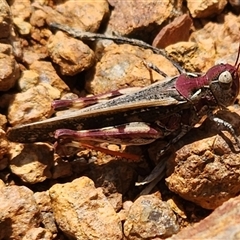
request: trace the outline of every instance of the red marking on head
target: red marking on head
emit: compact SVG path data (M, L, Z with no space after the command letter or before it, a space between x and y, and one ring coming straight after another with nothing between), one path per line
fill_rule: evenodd
M176 81L175 86L177 90L181 95L187 99L190 99L196 91L204 87L205 86L210 86L213 82L217 80L218 82L219 75L224 72L227 71L231 74L232 78L232 84L231 88L233 99L236 98L239 92L239 80L238 71L240 67L240 63L238 63L240 56L240 45L239 43L238 53L236 61L234 65L226 64L219 64L215 66L214 66L207 71L205 75L198 77L192 77L188 75L184 74L181 74Z

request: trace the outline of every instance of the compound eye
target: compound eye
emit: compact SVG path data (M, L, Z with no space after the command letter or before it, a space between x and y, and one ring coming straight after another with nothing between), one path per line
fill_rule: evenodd
M232 83L233 79L231 73L229 71L225 71L223 72L219 75L218 80L220 83L227 84Z

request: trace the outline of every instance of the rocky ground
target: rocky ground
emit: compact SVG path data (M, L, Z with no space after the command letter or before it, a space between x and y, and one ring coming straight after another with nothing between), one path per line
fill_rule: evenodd
M135 46L118 44L104 40L96 42L81 41L50 27L50 23L54 22L84 31L126 36L143 40L156 47L165 49L170 57L190 72L205 72L218 61L224 61L234 65L240 41L240 32L239 1L222 0L218 1L178 1L137 1L99 0L95 1L51 0L20 0L10 1L0 0L0 124L0 239L130 239L240 239L240 167L240 155L232 137L226 130L220 133L215 123L207 120L199 127L192 130L174 146L166 157L166 175L149 194L143 194L144 186L136 187L135 183L147 177L155 164L156 153L164 143L157 141L149 146L135 147L125 147L106 143L103 147L116 151L127 151L142 157L137 161L109 155L96 150L83 149L73 158L67 159L56 154L53 145L49 142L29 144L10 142L6 136L8 128L49 118L67 112L53 113L52 102L57 99L72 99L128 87L142 87L164 78L148 70L142 61L153 63L171 77L179 73L165 57ZM220 111L217 115L232 124L239 136L240 125L238 98L236 103L227 111Z

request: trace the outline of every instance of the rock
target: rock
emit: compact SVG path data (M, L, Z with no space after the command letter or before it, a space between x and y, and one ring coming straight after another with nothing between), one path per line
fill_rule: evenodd
M53 153L52 149L49 145L45 144L37 143L39 144L24 144L26 145L18 144L13 144L15 145L11 150L10 164L9 166L12 172L19 177L20 177L23 182L34 184L38 182L42 182L48 178L51 178L51 174L50 170L53 163Z
M15 125L27 123L39 120L49 118L52 114L52 109L51 104L53 100L50 95L47 88L43 85L39 85L21 93L18 93L12 96L12 103L9 108L8 111L8 119L11 125Z
M1 178L0 180L0 190L6 187L6 186L3 180Z
M82 177L70 183L62 184L55 184L49 191L53 210L56 221L59 227L67 236L79 239L90 239L94 237L96 239L114 239L118 240L122 238L121 223L115 211L102 192L101 188L95 188L93 182L86 177Z
M48 192L42 191L44 192L38 192L34 193L34 197L36 201L41 214L42 222L41 222L46 230L49 230L53 235L57 233L58 231L53 213L51 204L51 200Z
M101 0L94 2L90 0L84 1L77 1L73 2L71 1L67 1L63 3L58 4L54 9L50 7L46 6L40 6L35 4L34 6L38 8L43 10L47 15L47 22L50 23L55 22L75 28L81 29L83 31L96 32L99 28L101 23L105 19L109 12L108 4L106 0Z
M63 32L59 31L49 39L48 46L49 53L51 58L53 62L57 64L62 75L67 75L72 76L77 74L91 67L94 63L94 52L85 44L81 41L67 36Z
M237 13L239 14L240 10L240 4L239 0L228 0L228 1L232 7L232 10Z
M165 1L157 2L153 0L145 1L141 1L137 2L133 0L123 1L112 0L108 2L114 7L112 14L111 14L107 30L109 32L113 32L117 35L124 36L135 36L135 38L140 38L146 41L152 40L152 35L153 37L155 31L157 33L162 23L168 19L172 13L173 5L169 1Z
M193 202L207 209L214 209L221 205L224 202L238 194L240 190L240 170L238 166L239 160L239 152L234 152L231 146L231 142L234 143L232 136L228 132L224 132L224 135L217 135L218 132L216 123L207 120L200 128L190 131L183 140L176 144L175 148L181 148L169 160L168 164L166 183L170 190L178 194L185 199ZM240 125L240 120L238 114L240 113L239 108L235 108L236 113L223 111L217 115L222 119L224 119L232 124L234 129L239 129Z
M218 14L223 10L227 3L227 0L221 0L217 1L213 0L207 1L195 1L187 0L187 6L193 18L202 18L211 17Z
M174 212L175 213L183 219L187 219L187 215L183 205L180 197L173 196L173 197L168 199L167 202L168 203L170 207Z
M48 53L44 51L35 51L33 48L29 47L30 48L26 48L23 53L23 61L27 66L31 66L34 62L40 61L48 56Z
M105 0L100 0L96 2L92 2L91 0L85 0L87 1L82 1L74 2L68 1L62 4L59 4L55 9L59 12L64 16L68 18L70 13L71 15L71 19L72 24L73 24L79 28L86 31L93 32L97 31L99 29L100 25L109 12L108 2Z
M238 35L240 31L236 26L240 21L240 16L237 16L231 13L230 13L223 15L223 14L218 16L219 20L223 23L220 24L212 22L209 22L201 29L192 33L190 38L192 41L196 41L197 43L203 47L210 47L206 45L207 38L212 39L212 40L215 44L215 48L216 54L220 57L226 56L226 55L235 53L235 44L238 47L239 40ZM226 44L229 44L229 48L226 48Z
M166 50L171 58L173 59L186 69L187 71L192 72L200 72L199 65L195 64L198 60L199 62L199 52L200 52L196 43L194 42L180 42L173 44L166 47Z
M133 203L132 201L126 201L124 202L123 203L122 208L118 213L119 218L120 216L121 221L125 221L127 218L129 210Z
M157 197L153 195L145 195L139 197L133 204L130 208L127 218L124 224L124 233L127 239L131 240L144 239L160 239L165 238L173 234L178 232L179 228L176 217L172 211L167 203L162 201Z
M16 26L17 27L20 34L23 35L28 35L30 33L32 25L31 27L31 24L25 21L21 18L16 17L13 21Z
M1 41L4 43L0 43L0 53L5 55L2 55L3 59L2 61L4 61L4 58L6 58L7 63L11 65L7 67L9 68L13 68L7 71L13 71L13 75L12 78L14 79L18 79L20 70L20 65L16 62L19 61L22 59L22 48L19 41L18 42L14 36L10 36L9 39L5 39ZM3 74L5 74L4 71ZM13 60L15 59L16 61ZM12 34L14 34L13 32ZM7 56L9 57L6 57Z
M27 232L23 238L21 239L26 240L53 240L54 238L50 231L47 230L43 228L39 227L40 228L32 228L29 230Z
M149 71L143 63L145 61L153 64L157 66L161 66L161 70L171 76L177 75L177 71L170 62L160 55L154 54L149 50L145 50L138 47L127 45L121 45L111 44L105 48L103 56L99 62L92 68L88 72L86 76L86 87L88 91L94 94L97 94L114 90L123 88L134 87L142 87L150 84L158 79L163 79L162 76L153 71Z
M7 121L6 116L1 114L0 115L0 129L6 129Z
M70 162L64 161L63 161L60 159L56 159L54 162L54 164L52 168L52 179L62 178L67 177L72 175L73 173L72 167Z
M14 19L16 17L20 17L24 20L29 18L31 14L31 4L30 0L23 0L25 1L20 0L16 0L12 2L11 7L11 11Z
M238 36L240 35L240 30L234 26L240 22L240 16L236 16L231 13L226 14L218 17L221 19L222 24L211 22L206 23L204 27L192 33L190 37L191 42L179 42L175 44L168 46L166 49L170 57L176 61L188 71L193 72L198 72L203 73L216 64L216 62L224 61L234 65L237 57L239 42Z
M239 210L240 206L240 196L229 200L216 209L214 211L212 214L200 222L186 228L181 231L177 234L167 239L167 240L190 239L210 239L214 240L223 239L233 239L231 240L239 239L240 225L240 214Z
M38 207L34 199L33 194L31 190L24 186L9 186L0 188L0 210L1 214L0 227L0 239L10 239L21 240L29 229L39 227L41 221L40 214Z
M44 57L44 54L40 54L40 56L38 53L34 52L33 53L33 49L25 49L24 53L23 54L23 61L28 65L30 65L36 61L41 60L41 55Z
M15 84L20 75L20 71L19 66L15 60L13 56L0 53L0 91L6 91L13 87Z
M7 139L6 140L6 135L4 131L1 128L0 131L0 140L1 138L0 145L0 170L1 170L5 169L8 165L8 160L7 155L9 151L9 143Z
M12 46L9 44L4 43L0 43L0 53L2 53L8 55L12 55L13 53L13 46Z
M36 41L36 44L32 46L28 46L31 47L36 51L40 53L44 53L46 52L48 54L46 45L49 38L52 34L50 30L45 28L40 28L32 27L31 30L31 39L32 37L33 41ZM40 58L44 60L46 59L42 58ZM38 42L38 46L37 44Z
M94 181L96 187L101 187L105 196L107 197L109 202L111 203L117 213L122 207L122 196L126 194L126 193L130 191L131 187L134 183L134 179L137 180L137 175L133 168L127 163L119 161L114 161L107 164L100 165L100 166L95 164L90 166L90 170L87 176Z
M169 45L182 41L188 41L190 35L190 31L193 23L189 15L188 14L184 14L176 18L170 23L163 27L155 38L152 45L155 47L160 48L164 48L168 46Z
M11 11L9 6L6 0L0 0L0 39L3 38L8 38L10 36L12 24L12 20Z
M18 80L18 86L21 91L25 91L29 89L34 87L35 86L39 83L39 75L36 71L30 70L26 70L22 72L20 78Z
M17 37L11 36L12 37L8 40L11 42L12 47L12 51L14 56L17 61L22 61L23 57L23 50L21 44L16 38Z
M159 44L171 40L166 48L171 56L188 71L205 73L219 59L232 64L236 62L240 32L240 17L228 3L221 14L216 15L220 8L216 7L214 11L207 5L213 2L202 2L205 9L198 9L197 14L210 14L208 18L192 17L193 26L188 40L190 18L184 18L183 14L191 14L182 0L172 1L120 1L116 0L82 1L9 0L11 10L5 1L0 0L0 63L0 76L4 75L4 93L1 87L0 108L2 114L6 114L9 108L8 123L4 115L0 115L0 189L6 189L8 185L29 186L35 193L18 195L13 203L9 194L0 194L0 199L5 197L0 204L0 239L107 239L162 239L206 217L218 206L239 193L239 152L230 134L223 131L220 138L214 124L206 120L201 128L195 129L174 146L177 152L167 162L167 183L172 192L167 187L162 180L154 189L156 195L144 196L134 202L142 188L135 187L134 182L143 180L155 163L156 154L167 139L147 146L129 147L104 143L98 144L106 149L134 153L144 158L135 162L101 152L96 149L83 149L74 156L68 157L68 152L60 158L49 145L29 144L24 145L11 143L6 139L4 131L10 126L46 119L52 116L51 104L53 99L83 97L90 93L100 93L126 87L137 86L142 87L164 78L145 67L143 61L152 63L171 76L180 74L165 58L152 53L152 51L126 45L112 44L110 40L82 41L95 51L94 56L97 65L85 70L79 58L86 57L78 52L80 41L66 36L49 25L52 21L83 31L120 35L146 40L151 43L159 32L159 36L154 40ZM216 235L227 239L227 230L232 238L238 237L234 223L226 218L227 223L222 217L239 207L234 204L216 217L222 221L224 226L218 228L223 235L216 233L217 219L213 224L207 237ZM232 118L230 113L218 114L231 122L239 135L240 123L239 112L236 108ZM16 66L21 73L11 83L11 74ZM105 123L109 118L104 117L101 122L93 118L93 128ZM19 205L20 200L22 205L15 212L6 207L10 202L12 208ZM187 239L195 234L193 230L178 239ZM10 190L13 195L19 193L16 186ZM38 212L26 217L25 212ZM204 228L201 224L197 231L197 235ZM73 41L74 46L73 51L68 48ZM233 225L232 233L230 226L226 231L223 227ZM33 199L34 204L24 204ZM84 89L85 77L88 81ZM175 16L180 17L171 23ZM66 150L76 150L70 147ZM205 239L204 233L200 239ZM75 65L66 61L71 60ZM81 175L86 177L78 179ZM52 44L49 49L48 43Z
M47 83L59 90L61 94L63 94L69 91L69 88L63 80L59 77L51 62L43 61L36 61L31 64L30 66L30 70L34 70L39 74L39 78L40 82L45 83Z
M40 10L36 10L32 12L30 20L31 25L37 27L43 27L46 21L47 15L43 10L39 9Z

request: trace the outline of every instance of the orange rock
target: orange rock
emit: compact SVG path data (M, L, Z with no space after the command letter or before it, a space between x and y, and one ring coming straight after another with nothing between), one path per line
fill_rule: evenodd
M38 227L40 226L41 218L39 210L35 200L33 196L33 192L25 186L8 186L0 188L0 209L1 215L0 230L0 234L1 238L21 240L28 230L32 228Z
M216 209L214 211L212 214L200 222L186 228L181 231L177 234L167 239L167 240L190 239L212 239L216 240L221 239L239 239L240 221L240 213L239 209L240 205L240 196L229 200Z
M154 195L143 195L138 198L132 205L129 210L128 215L124 224L124 233L127 238L132 240L137 239L136 237L143 239L160 239L168 237L177 232L178 232L179 228L178 224L176 220L176 217L168 204L160 199Z
M85 44L81 41L67 36L63 32L59 31L49 39L48 46L49 54L53 62L57 64L59 67L61 74L66 75L72 76L77 74L91 67L95 61L94 56L95 58L94 52Z
M153 71L149 71L143 63L143 61L149 62L155 64L156 66L160 66L161 70L165 72L171 76L175 76L177 73L177 71L170 62L160 55L154 54L149 50L145 50L138 47L127 45L126 44L122 45L111 44L104 49L103 56L101 59L93 68L88 71L86 78L86 86L89 92L97 94L123 88L134 87L142 87L150 84L155 81L159 79L163 79L163 77L157 73Z
M110 3L114 8L110 17L109 23L106 31L113 32L118 35L125 36L136 36L148 42L149 40L152 41L154 34L158 32L160 27L162 23L168 19L171 15L173 10L173 5L168 1L153 1L155 0L141 1L129 0L127 1L111 0Z
M194 129L187 134L185 138L176 145L176 148L180 148L168 161L168 166L166 182L170 190L176 193L185 199L193 202L207 209L214 209L221 205L224 202L238 194L240 190L240 177L239 160L240 152L232 150L238 148L229 132L224 132L223 136L217 128L217 124L208 120L199 128ZM235 108L236 113L234 112L220 112L218 116L222 119L224 119L232 124L234 129L239 129L240 125L239 109Z
M193 18L202 18L211 17L215 15L221 13L225 6L226 6L227 2L226 0L214 1L216 0L206 1L197 1L187 0L187 6Z
M59 227L66 234L78 239L89 239L93 235L97 239L107 239L111 240L115 239L118 240L122 238L121 222L113 208L104 195L101 188L95 188L93 181L86 177L81 177L69 183L53 185L49 191L52 203L53 212Z
M160 48L164 48L168 46L169 45L182 41L188 41L190 34L190 30L192 26L193 23L191 19L188 14L184 14L179 17L176 18L170 23L161 29L157 36L155 38L152 45L155 47Z
M53 164L53 149L47 144L36 143L38 144L27 144L23 146L22 144L11 144L12 147L10 151L11 156L10 157L10 162L9 166L11 170L11 172L18 176L22 181L27 183L34 184L40 182L42 182L48 178L51 178L51 174L50 170Z

